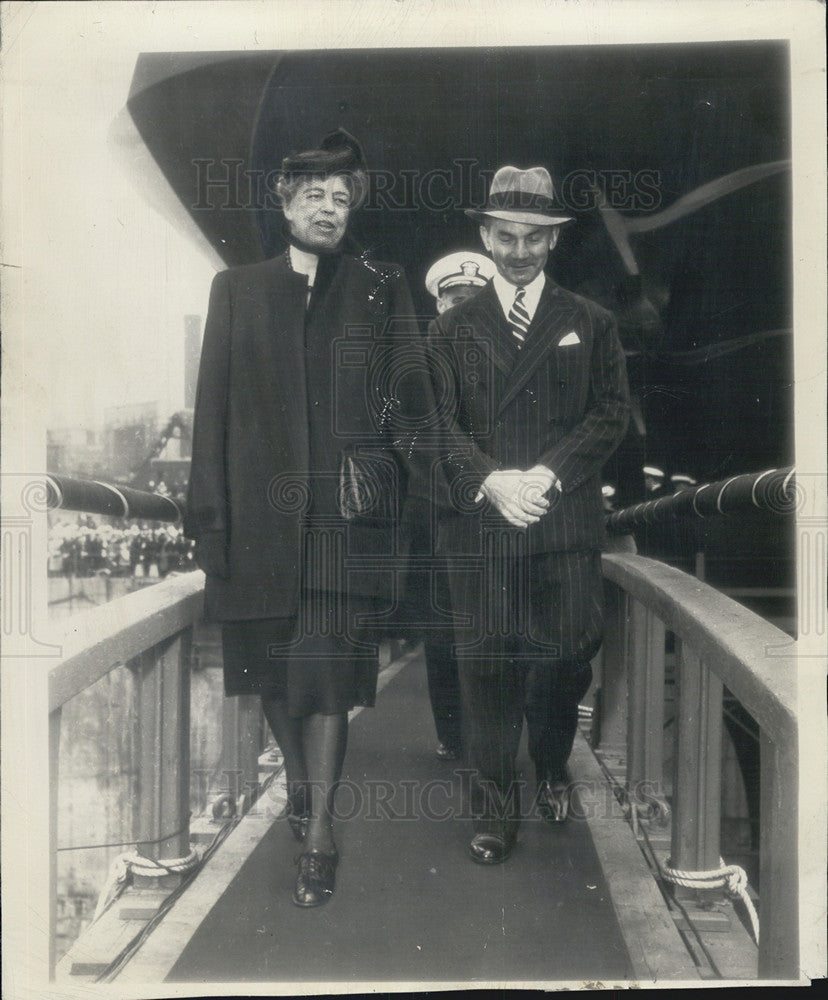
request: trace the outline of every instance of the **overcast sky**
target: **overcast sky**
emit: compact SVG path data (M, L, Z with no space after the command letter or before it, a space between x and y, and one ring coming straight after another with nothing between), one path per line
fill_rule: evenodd
M161 418L183 405L184 314L204 314L214 265L201 245L174 227L140 192L158 178L142 176L143 164L123 166L113 148L109 129L125 105L143 31L124 32L124 25L105 15L97 21L94 5L35 6L16 40L14 51L23 78L24 128L20 137L24 163L22 225L26 337L38 340L48 401L47 427L74 425L99 426L107 406L158 400Z

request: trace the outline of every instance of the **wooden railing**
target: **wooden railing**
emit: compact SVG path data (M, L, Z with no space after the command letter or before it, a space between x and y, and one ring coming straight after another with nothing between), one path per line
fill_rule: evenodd
M59 751L62 707L119 665L126 665L134 674L138 770L135 842L141 857L157 860L186 857L190 852L190 679L193 626L202 615L204 575L198 571L174 577L57 623L63 634L54 635L63 655L49 675L50 785L50 859L52 968L55 958L57 908L58 792L60 780ZM258 699L240 699L245 705L234 705L235 727L227 717L224 722L226 740L222 756L226 769L239 775L241 786L257 782L260 739L254 720L240 717L259 712ZM176 877L166 878L166 888L171 888Z
M598 751L620 751L626 762L626 780L630 798L649 806L651 793L662 787L665 631L675 633L678 665L678 729L675 773L672 782L672 865L685 871L718 869L721 774L722 690L724 684L755 719L761 731L761 774L762 802L760 844L761 885L759 975L771 978L795 978L797 971L797 729L792 642L786 635L709 586L669 566L637 555L604 555L604 571L607 584L607 622L595 730ZM58 745L62 705L119 664L128 664L136 673L141 738L137 844L142 855L154 859L184 856L189 851L189 653L193 625L202 610L203 574L197 572L175 577L72 618L63 641L63 658L50 674L52 888L56 883ZM255 781L258 744L249 727L225 735L237 748L239 768Z
M760 831L760 904L759 977L793 979L798 975L797 754L796 667L793 639L709 586L665 564L635 555L605 554L603 561L607 592L607 623L603 651L602 680L596 708L595 745L600 752L621 754L626 763L626 788L632 802L650 808L652 791L664 788L663 762L665 661L665 632L675 634L678 691L675 772L672 779L671 867L687 871L713 871L720 867L722 692L725 685L755 720L760 730L761 804Z

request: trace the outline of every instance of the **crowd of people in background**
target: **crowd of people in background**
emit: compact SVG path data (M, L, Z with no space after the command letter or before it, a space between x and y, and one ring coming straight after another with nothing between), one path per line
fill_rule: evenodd
M111 519L98 521L93 515L79 514L73 521L57 521L50 526L48 547L49 559L48 568L50 576L92 577L98 574L151 578L162 578L172 572L188 571L196 568L193 556L194 544L174 525L150 525Z
M78 514L74 520L55 521L49 528L49 575L88 577L101 573L114 576L128 576L160 579L172 572L188 571L197 568L194 559L194 543L175 525L151 525L116 519L103 519L99 522L93 515ZM649 500L695 486L695 480L684 474L672 475L668 481L659 468L645 466ZM602 491L606 513L617 509L614 486L604 483ZM163 495L170 495L163 482L156 485L151 482L148 488Z

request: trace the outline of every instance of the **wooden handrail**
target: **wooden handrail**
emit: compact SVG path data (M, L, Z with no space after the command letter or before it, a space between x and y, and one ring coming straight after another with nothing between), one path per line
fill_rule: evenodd
M171 576L159 583L58 622L50 639L63 650L60 661L49 673L49 712L53 711L106 674L117 664L126 663L192 624L200 614L203 597L204 575L200 570L176 576Z
M603 567L605 577L653 611L667 627L696 652L740 701L774 743L796 740L797 718L795 643L777 628L714 588L676 569L658 561L631 554L604 554Z
M202 612L204 576L200 571L170 577L156 585L59 622L53 630L53 642L60 651L60 662L50 670L48 686L50 775L49 860L50 902L50 967L54 972L57 922L57 860L59 760L62 709L67 702L121 664L130 668L135 677L137 714L139 719L138 760L139 775L135 841L142 856L154 860L186 857L190 849L189 817L190 739L190 648L194 623ZM169 889L180 876L163 875L164 887ZM161 887L161 879L152 879L153 887ZM144 877L136 875L136 886Z
M55 968L57 893L57 847L60 769L61 719L64 705L121 664L132 672L138 737L136 746L138 777L132 834L139 855L152 861L192 858L190 834L190 685L193 633L203 611L204 573L195 570L166 580L55 624L51 637L61 657L49 674L50 830L50 938L51 968ZM224 700L221 763L238 810L248 807L259 782L258 758L262 748L260 699L253 697ZM172 891L182 876L175 873L158 875L157 871L132 874L135 889L154 889L150 902L131 897L126 910L151 914L158 901L158 892ZM91 961L81 945L82 969ZM120 948L118 934L112 940Z
M719 871L720 835L722 689L725 684L759 724L761 773L760 866L761 885L758 972L760 978L795 979L798 974L798 927L797 756L796 643L780 630L706 584L660 562L630 554L604 554L603 569L608 586L608 627L605 639L602 690L598 703L598 743L611 756L618 753L620 736L626 732L626 781L635 823L639 800L638 789L660 784L658 713L654 708L656 689L664 686L664 643L656 619L676 636L678 696L672 832L670 845L671 867L686 872ZM612 704L605 704L604 690L612 693ZM676 895L689 892L676 886Z

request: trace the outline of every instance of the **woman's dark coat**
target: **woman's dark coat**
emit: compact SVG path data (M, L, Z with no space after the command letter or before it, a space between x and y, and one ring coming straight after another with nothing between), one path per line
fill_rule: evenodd
M193 448L185 531L197 540L197 559L206 572L206 611L210 619L222 621L293 615L298 605L309 480L308 411L305 340L307 278L291 271L286 254L265 262L217 273L212 286L200 368L194 422ZM424 365L391 363L388 359L404 357L420 343L408 287L399 267L344 255L306 321L330 339L333 433L343 446L380 444L382 417L417 407L424 380ZM366 595L391 592L391 531L355 526L341 522L348 590Z

